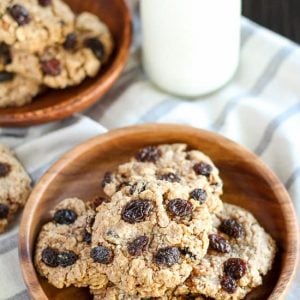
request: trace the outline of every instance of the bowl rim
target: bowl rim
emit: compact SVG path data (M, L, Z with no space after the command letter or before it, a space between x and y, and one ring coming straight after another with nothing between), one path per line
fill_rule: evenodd
M276 192L279 196L278 198L280 206L285 208L282 211L285 224L287 231L287 243L285 254L282 260L282 268L279 278L270 295L268 300L276 300L285 295L290 285L295 274L299 257L299 246L298 225L296 215L292 201L287 191L275 173L255 154L243 146L217 133L185 125L173 124L160 124L150 123L148 124L130 126L114 129L106 133L99 135L80 144L67 152L54 163L36 184L30 196L24 209L20 225L19 238L19 259L23 277L28 291L33 299L39 300L48 299L39 282L32 258L32 253L30 252L29 237L30 227L27 225L32 222L37 203L36 199L39 199L47 189L48 184L56 177L57 173L72 161L75 157L89 149L103 143L118 137L122 137L127 134L136 134L154 131L160 131L171 132L186 131L192 134L205 136L216 139L218 142L225 142L231 144L230 147L233 147L242 154L247 156L255 161L255 165L263 175L267 177L276 184Z
M42 124L63 119L86 109L101 99L102 96L106 93L121 74L126 64L127 59L129 55L131 45L133 37L132 20L132 16L127 0L118 0L123 7L125 25L122 29L123 37L121 40L120 50L105 73L98 78L97 82L102 81L101 84L94 85L80 92L79 96L73 98L63 103L58 103L45 108L40 108L33 111L29 111L25 112L19 111L0 115L0 125L5 127L9 126L13 127L22 126L26 126ZM91 96L92 92L95 96Z

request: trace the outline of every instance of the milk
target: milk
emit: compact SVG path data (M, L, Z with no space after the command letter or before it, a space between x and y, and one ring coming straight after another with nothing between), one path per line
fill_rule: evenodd
M142 39L143 55L143 66L150 79L159 87L171 93L188 97L193 97L209 93L221 87L229 81L236 71L239 59L241 0L141 0Z

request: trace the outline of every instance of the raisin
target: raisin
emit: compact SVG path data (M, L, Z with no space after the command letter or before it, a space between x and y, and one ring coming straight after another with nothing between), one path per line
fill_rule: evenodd
M221 280L221 285L223 290L230 294L233 294L237 289L237 285L235 280L229 276L224 276Z
M100 40L96 38L89 38L84 41L84 45L92 51L95 56L99 61L103 60L103 59L105 55L105 50L104 46Z
M74 49L77 43L77 37L76 33L72 32L73 33L69 33L66 37L65 42L64 40L63 46L65 49L70 50Z
M129 243L127 247L128 251L129 254L133 256L140 256L147 248L149 242L149 238L146 236L139 236L139 237L135 239L131 242Z
M237 280L241 278L245 275L247 267L246 268L246 264L244 260L237 258L231 258L224 262L224 273L232 278Z
M209 248L216 251L223 253L228 253L231 251L231 247L229 243L226 239L219 235L215 234L210 234L209 237Z
M84 230L83 237L83 241L88 244L91 244L92 240L92 234L86 230Z
M135 156L138 161L145 162L151 162L155 163L159 158L161 155L161 150L154 146L149 146L139 150L139 151Z
M0 83L3 82L5 82L13 80L15 74L10 72L2 71L0 73Z
M219 228L220 231L234 238L238 238L244 235L244 229L243 227L240 223L233 219L225 219L227 220L223 220Z
M211 173L213 169L212 166L204 162L200 162L200 163L195 164L193 167L194 170L197 175L209 176Z
M40 5L44 7L48 6L52 4L52 0L38 0L39 5Z
M121 213L122 219L127 222L133 224L133 223L137 223L145 221L146 217L151 213L153 206L152 202L148 200L131 200L130 202L125 205Z
M53 76L57 76L61 74L61 65L59 60L55 58L53 58L51 59L42 61L41 65L42 67L43 73L46 75Z
M11 170L11 166L10 165L6 163L0 162L0 177L5 177L9 174Z
M59 265L58 260L58 251L50 247L47 247L42 251L41 258L44 263L48 266L53 268L58 266Z
M96 197L90 204L92 208L93 209L95 210L96 208L104 203L108 203L109 201L109 199L105 197L99 196L100 197Z
M93 248L92 247L90 254L91 257L95 262L103 264L110 264L113 260L114 255L112 250L104 246L97 246Z
M161 265L165 265L169 267L179 262L180 260L180 250L176 247L166 247L158 250L154 257L154 260L156 264Z
M59 265L59 266L63 267L67 267L73 265L77 261L78 257L79 256L72 251L65 251L63 252L58 253L57 257L57 261Z
M202 204L206 201L208 196L207 195L206 191L204 189L198 188L191 191L190 196L193 199L197 201L201 204Z
M103 188L108 184L110 184L113 180L113 174L110 172L106 172L104 175L103 179L101 183L102 188Z
M167 205L167 209L171 215L176 216L182 217L190 215L192 212L193 207L191 203L191 202L181 199L177 198L179 199L176 199L170 200L168 204Z
M0 220L3 219L7 218L9 212L9 208L8 205L1 203L0 204Z
M6 43L2 42L0 44L0 57L2 58L3 64L10 64L12 62L12 58L9 46Z
M160 176L159 177L160 180L163 180L168 181L173 183L176 182L180 182L181 180L179 176L171 172L164 174Z
M53 219L56 223L61 224L69 225L73 223L74 223L77 218L77 214L73 211L69 209L62 209L57 211L56 211L53 217Z
M16 4L14 5L8 9L11 16L18 24L18 25L22 26L28 24L30 21L30 16L28 10L23 6Z

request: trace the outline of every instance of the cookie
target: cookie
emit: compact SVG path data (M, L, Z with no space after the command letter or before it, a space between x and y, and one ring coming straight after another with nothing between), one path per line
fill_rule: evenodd
M33 97L39 93L41 89L40 85L35 81L31 79L13 73L7 72L0 72L0 107L4 108L5 107L10 107L21 106L31 102Z
M137 296L131 296L122 291L113 285L111 284L108 285L108 286L101 289L96 290L90 289L90 293L93 295L93 299L96 300L140 300L141 298Z
M38 94L43 89L40 85L42 77L40 69L40 63L38 58L36 55L16 50L12 50L6 43L2 42L0 44L0 107L15 107L24 105L31 102L32 98Z
M100 68L101 64L99 60L95 57L90 49L84 48L79 49L73 52L68 51L59 46L55 47L51 47L47 48L41 56L41 62L43 74L42 83L43 84L48 87L58 89L63 89L69 86L79 85L86 77L94 77L97 73Z
M252 214L241 208L230 204L224 204L224 211L217 214L213 221L214 225L214 229L210 235L210 245L208 253L194 269L191 276L187 281L184 287L178 288L178 293L184 293L184 288L193 293L201 293L215 299L225 300L242 299L254 288L262 284L263 277L271 269L276 250L275 242L258 223Z
M108 286L101 289L97 290L90 289L90 293L93 295L93 299L96 300L145 300L145 298L138 296L135 295L131 296L127 294L123 291L119 289L115 286L109 282ZM196 296L188 295L184 295L180 296L180 295L175 296L173 292L174 291L169 291L164 295L160 297L150 298L147 299L166 300L207 300L209 299L201 295Z
M222 210L222 202L219 197L222 193L222 181L219 176L219 172L209 157L197 150L188 150L187 144L173 144L169 145L149 146L139 151L130 161L119 166L115 173L107 174L102 183L105 193L110 196L122 186L128 182L136 180L153 181L159 181L159 184L170 190L179 190L184 194L184 198L189 197L194 199L207 206L210 212L216 212Z
M31 181L29 177L24 169L20 163L11 151L6 147L0 144L0 234L4 231L7 226L13 219L18 210L25 205L26 202L31 190Z
M66 36L63 46L58 45L46 48L40 57L42 74L43 74L42 84L52 88L61 89L80 84L86 77L95 77L100 69L102 64L106 62L112 51L112 39L109 31L106 25L101 22L99 18L89 13L86 12L79 15L76 19L75 31Z
M20 50L31 53L41 53L45 47L58 43L62 43L64 40L66 35L74 30L75 16L69 7L61 0L21 0L1 0L0 9L0 41L2 41L18 50Z
M104 23L100 21L98 17L92 14L87 12L83 12L77 16L75 24L75 29L81 43L91 49L101 62L105 63L108 59L113 50L113 46L114 46L112 37L110 32L108 28ZM100 42L101 46L97 43L89 42L89 39L95 39Z
M123 189L112 195L110 203L104 202L98 207L92 235L92 257L102 265L103 269L109 280L118 288L130 295L138 295L142 297L161 297L167 290L171 289L184 282L192 270L192 266L197 264L206 253L208 245L207 232L211 230L211 217L206 206L200 205L198 201L191 199L170 199L163 194L161 186L154 182L137 182L139 192L135 192L132 196L127 195Z
M14 74L18 76L20 76L37 83L35 84L40 84L42 80L42 75L39 57L37 55L22 51L13 49L10 52L11 62L3 66L3 70Z
M35 255L34 260L37 271L53 285L58 288L67 287L71 285L79 287L90 286L96 289L100 289L107 284L107 280L101 269L101 265L93 261L90 256L91 246L91 227L95 216L95 212L81 200L77 198L70 198L64 200L56 206L54 210L51 212L52 220L44 225L41 230L37 240Z

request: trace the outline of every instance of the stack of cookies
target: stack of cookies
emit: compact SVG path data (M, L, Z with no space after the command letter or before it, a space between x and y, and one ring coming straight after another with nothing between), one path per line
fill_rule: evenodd
M86 11L76 16L62 0L0 0L0 107L15 106L21 106L32 101L31 99L46 88L61 89L80 84L86 77L94 77L102 66L107 60L112 51L113 45L111 35L106 25L100 21L98 17Z
M118 166L114 172L107 172L102 181L102 186L105 196L86 203L77 198L64 199L51 213L53 219L43 226L37 240L35 256L35 265L38 272L57 288L61 288L73 285L77 287L89 287L94 299L208 299L242 299L254 288L262 284L262 278L271 268L276 249L275 243L250 213L239 207L221 202L222 182L218 170L209 157L197 150L189 150L185 144L174 144L145 147L127 162Z

